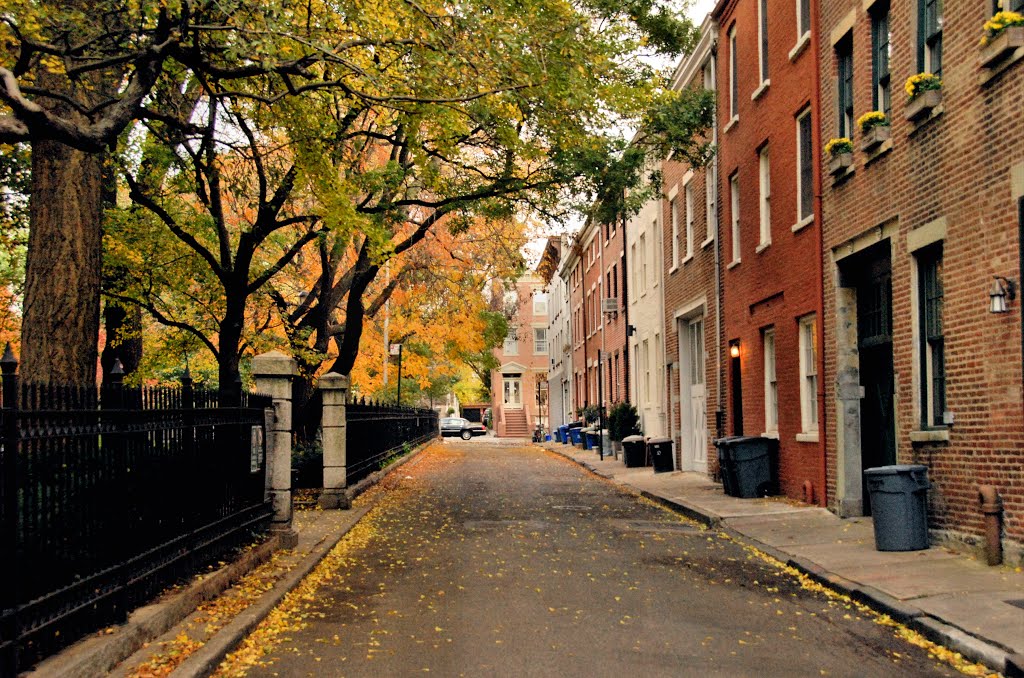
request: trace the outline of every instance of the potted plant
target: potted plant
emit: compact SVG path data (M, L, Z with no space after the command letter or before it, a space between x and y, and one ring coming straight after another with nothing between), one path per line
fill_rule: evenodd
M829 168L829 172L834 175L843 174L852 164L853 143L849 138L845 137L831 138L826 144L824 149L826 154L830 157Z
M942 102L942 82L939 77L931 73L919 73L907 79L904 89L908 96L908 100L905 110L905 119L912 121L921 118L928 114Z
M637 433L638 416L634 407L627 402L619 402L614 405L609 412L608 421L609 436L611 440L613 449L617 459L622 451L622 439L626 437Z
M861 145L863 150L869 150L874 148L890 138L890 122L884 113L880 111L870 111L861 116L857 121L857 124L860 129L862 140Z
M980 41L981 52L980 59L982 67L989 67L1001 61L1017 49L1024 46L1024 17L1021 13L1009 11L1002 11L997 13L983 25L983 35Z

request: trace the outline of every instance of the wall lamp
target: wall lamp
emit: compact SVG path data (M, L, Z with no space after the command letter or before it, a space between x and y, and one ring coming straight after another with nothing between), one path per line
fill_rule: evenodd
M739 358L740 354L740 347L738 342L732 342L729 347L729 353L732 358Z
M990 294L990 313L1005 313L1008 311L1007 300L1014 300L1016 295L1016 286L1013 280L1000 276L994 276L994 282Z
M635 325L627 324L626 329L626 335L627 337L632 336L636 333L636 329Z

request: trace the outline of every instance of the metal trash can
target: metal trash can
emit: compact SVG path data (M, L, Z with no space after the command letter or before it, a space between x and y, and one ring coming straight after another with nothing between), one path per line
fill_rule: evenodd
M732 497L753 498L777 494L777 463L778 441L772 438L749 436L730 436L715 440L725 493Z
M638 435L624 437L622 441L623 453L623 459L625 466L631 468L646 466L646 448L644 438Z
M653 463L654 473L670 472L674 470L673 445L673 441L669 438L652 438L647 444L649 453Z
M927 549L929 545L927 518L927 491L929 487L927 476L927 467L923 465L893 465L866 469L864 473L870 497L876 547L880 551L910 551Z

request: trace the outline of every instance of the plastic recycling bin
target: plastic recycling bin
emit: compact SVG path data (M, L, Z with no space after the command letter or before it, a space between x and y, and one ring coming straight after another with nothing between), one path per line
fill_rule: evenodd
M558 434L558 441L563 444L568 442L568 425L562 425L557 428Z
M623 453L623 459L625 466L631 468L646 466L646 448L644 438L638 435L624 437L622 441Z
M574 445L580 445L582 442L582 428L578 426L571 426L568 430L570 437L571 443Z
M892 465L866 469L864 473L869 493L873 518L876 549L880 551L910 551L927 549L929 545L927 518L927 491L929 487L927 476L927 467L923 465Z
M777 493L777 463L778 441L772 438L749 436L730 436L718 439L715 443L717 448L724 489L727 495L743 498L751 498L762 497Z
M591 428L584 429L585 441L584 449L589 450L593 450L597 449L599 442L599 435L596 428L591 427Z
M653 465L654 473L670 472L674 470L673 447L673 441L669 438L652 438L647 443L648 449Z

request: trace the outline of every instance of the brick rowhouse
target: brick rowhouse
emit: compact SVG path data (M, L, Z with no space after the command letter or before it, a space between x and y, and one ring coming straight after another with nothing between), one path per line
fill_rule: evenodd
M787 496L823 503L825 472L823 451L820 342L821 330L820 215L813 186L820 162L813 131L817 117L817 67L812 20L817 9L813 0L721 0L712 14L719 27L717 82L718 100L719 185L720 189L723 307L728 419L725 433L777 436L779 443L779 474L781 491ZM730 356L734 346L739 356Z
M977 484L994 486L1002 498L1004 554L1019 564L1024 534L1024 415L1022 411L1021 238L1024 186L1024 49L1009 50L987 66L982 61L982 26L993 10L992 3L945 3L941 18L923 11L937 4L914 1L824 0L821 5L820 67L824 108L822 138L850 136L854 141L853 165L825 180L823 192L826 405L831 430L827 445L830 503L841 515L860 515L868 509L862 481L862 468L887 463L922 463L929 467L929 522L933 539L971 546L980 543L982 526ZM941 104L911 121L904 84L908 77L930 69L942 75ZM865 136L849 119L886 106L887 93L891 139L865 151ZM990 293L1011 287L1017 287L1015 300L1006 297L1007 313L990 313Z

